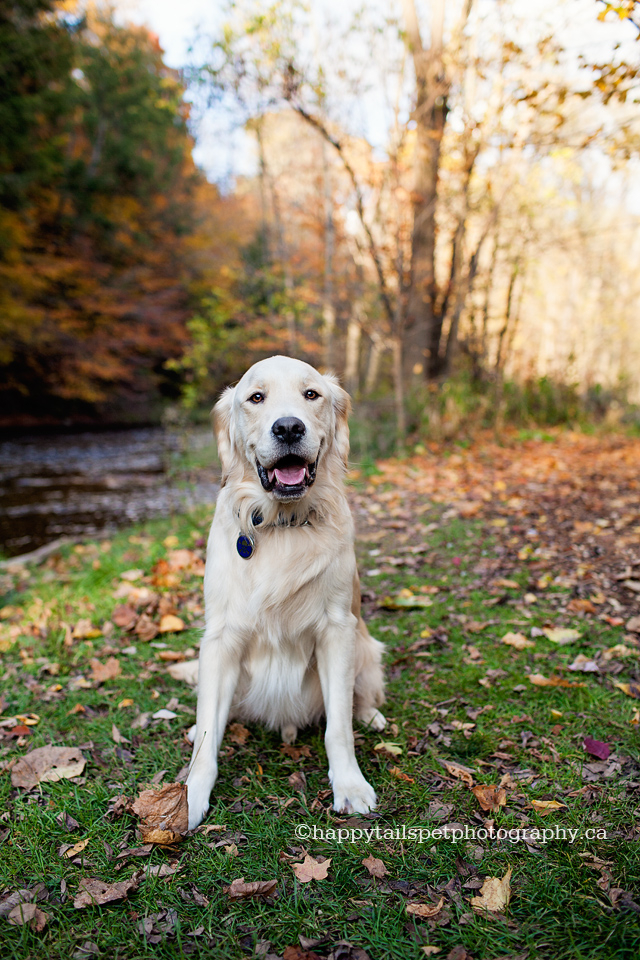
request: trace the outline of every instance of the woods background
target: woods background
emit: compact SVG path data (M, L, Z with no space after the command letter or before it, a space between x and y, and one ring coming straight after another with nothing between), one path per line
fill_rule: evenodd
M639 4L568 0L535 10L517 0L399 1L342 10L290 1L233 3L221 12L214 35L195 37L190 63L180 72L166 67L157 37L108 6L44 0L13 0L0 8L0 425L156 422L177 408L196 416L209 409L218 391L258 358L283 351L338 372L375 427L377 453L389 452L397 443L512 420L525 425L601 420L638 425L640 355L640 223ZM228 165L216 186L192 161L194 138L208 126L216 131L207 148Z

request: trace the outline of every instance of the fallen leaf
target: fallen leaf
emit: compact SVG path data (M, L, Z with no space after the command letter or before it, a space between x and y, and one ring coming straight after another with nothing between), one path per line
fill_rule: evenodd
M614 683L614 686L619 689L628 696L636 699L640 699L640 682L632 681L628 683Z
M306 883L312 880L319 880L326 879L328 875L328 870L332 861L331 857L320 863L308 854L302 863L295 863L291 865L294 872L298 880L302 883Z
M432 956L436 954L441 952L441 948L434 945L422 946L421 949L425 956Z
M93 626L90 620L81 618L75 626L72 633L73 639L93 639L101 636L103 631Z
M173 711L165 708L161 708L152 715L153 719L170 720L176 719L177 715L178 714Z
M114 679L121 675L122 670L119 661L115 657L111 656L104 663L94 658L90 662L92 680L98 683L102 683L108 680Z
M633 616L626 624L626 629L630 632L640 633L640 616Z
M89 843L89 839L85 839L63 850L64 851L60 855L66 858L71 859L84 850Z
M48 916L38 908L36 903L19 903L10 911L7 917L9 924L17 926L29 925L38 932L42 931L46 925L48 920Z
M244 745L250 736L250 731L240 723L234 723L229 726L228 731L229 739L234 743L238 745Z
M166 614L160 618L159 633L179 632L185 630L185 622L179 617L172 614Z
M590 672L594 673L599 671L597 662L583 654L578 654L572 663L566 668L572 671L584 672L586 673Z
M501 640L502 643L513 647L518 650L523 650L527 648L535 646L535 642L527 638L521 633L508 632Z
M411 777L402 771L398 766L395 766L390 769L390 772L395 778L404 782L414 783L416 779ZM473 723L471 726L475 726Z
M74 908L81 909L90 906L108 903L127 898L129 894L136 891L144 872L136 871L130 879L110 884L95 878L82 879L79 884L78 892L74 900Z
M461 765L449 762L443 762L443 764L448 773L452 776L463 781L468 787L472 788L474 784L473 776L471 771L461 766Z
M117 606L113 611L111 615L112 622L117 626L125 630L133 629L138 618L137 611L131 606L127 604Z
M385 742L383 741L374 746L374 751L379 752L385 752L393 756L400 756L403 752L401 747L396 742Z
M559 809L566 808L566 805L553 800L536 800L531 800L531 805L535 811L544 816Z
M388 870L382 860L375 858L371 855L370 856L362 860L362 865L366 868L370 875L377 878L381 878L388 874Z
M473 910L478 913L489 915L502 911L509 903L511 894L510 883L512 869L510 866L503 878L490 877L485 880L480 890L480 895L472 898L470 902Z
M19 759L11 771L11 781L13 786L30 790L42 782L56 782L62 779L69 779L79 776L83 771L86 761L80 750L76 748L45 746L34 750Z
M584 749L591 755L596 757L601 760L607 760L611 752L609 745L601 741L588 737L584 739L583 744Z
M296 761L300 760L302 757L311 758L311 749L309 745L305 744L300 746L296 746L289 744L283 744L280 749L280 752L285 755Z
M580 632L572 628L546 628L542 630L544 634L550 641L559 645L564 645L572 643L579 639L582 636Z
M503 788L489 785L478 784L472 788L472 792L478 801L482 810L488 812L493 812L506 805L507 796L506 792Z
M139 579L144 575L144 571L141 569L132 569L124 571L120 574L120 579L130 582Z
M444 902L444 898L440 898L439 902L434 905L419 903L410 903L406 908L406 913L423 918L428 918L436 916L442 909Z
M624 644L617 644L605 650L602 654L603 659L607 661L619 657L638 656L638 650L627 646Z
M578 687L585 687L587 684L580 682L572 682L554 675L552 677L548 678L541 674L530 674L528 678L529 682L537 686L546 687L561 687L565 688Z
M275 894L277 887L277 880L245 882L243 877L231 881L231 885L225 890L230 899L239 899L263 897L271 896Z
M434 601L429 597L424 595L414 596L413 594L407 595L400 594L394 597L388 596L379 602L381 606L387 609L415 609L431 607Z
M144 843L168 844L179 842L188 831L188 808L186 783L171 783L158 790L143 790L130 807L130 811L140 819L140 829Z
M137 621L134 632L141 642L148 642L158 636L159 630L158 625L146 614L142 614Z

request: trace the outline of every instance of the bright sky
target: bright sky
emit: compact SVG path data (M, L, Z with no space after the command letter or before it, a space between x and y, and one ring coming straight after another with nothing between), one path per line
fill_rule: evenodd
M146 24L159 38L168 65L178 68L188 62L190 45L200 29L210 36L222 19L222 0L115 0L122 19ZM635 40L635 32L626 24L597 21L598 7L595 0L534 0L533 8L530 0L511 0L514 9L529 16L539 25L543 22L564 41L565 46L575 52L583 52L590 58L605 60L615 40ZM194 157L211 179L220 179L232 174L253 172L256 163L252 142L241 130L231 131L211 112L200 126ZM361 6L361 0L313 0L312 8L322 17L321 11L328 11L339 19L348 18ZM387 132L379 126L386 121L376 102L373 109L366 110L370 115L366 132L372 142L385 137ZM370 6L396 5L400 11L400 0L367 0ZM421 19L428 20L426 13L429 0L416 0Z

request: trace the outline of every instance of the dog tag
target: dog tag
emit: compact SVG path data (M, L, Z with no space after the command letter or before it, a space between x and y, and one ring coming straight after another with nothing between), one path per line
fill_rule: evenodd
M254 538L246 534L240 534L237 539L236 545L237 551L241 558L248 559L252 556L255 548Z

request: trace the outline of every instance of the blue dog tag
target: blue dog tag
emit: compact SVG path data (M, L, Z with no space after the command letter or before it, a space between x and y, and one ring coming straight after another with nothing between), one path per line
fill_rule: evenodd
M253 539L250 535L240 534L237 539L236 546L239 556L244 559L249 559L252 555L255 548L255 544Z

